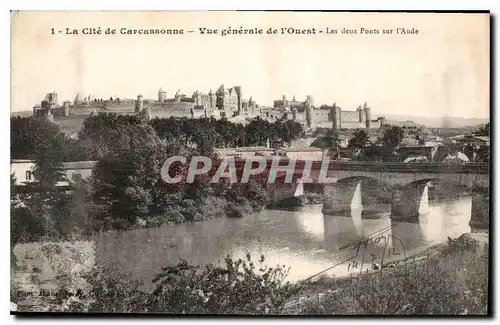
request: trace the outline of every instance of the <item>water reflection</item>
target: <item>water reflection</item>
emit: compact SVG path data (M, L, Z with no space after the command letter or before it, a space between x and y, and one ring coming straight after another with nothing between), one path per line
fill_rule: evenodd
M293 211L265 210L258 214L239 219L224 218L186 224L121 232L106 232L95 237L97 249L97 261L99 265L113 264L117 269L131 273L136 278L149 283L164 265L177 263L181 257L194 264L203 265L212 262L222 261L226 255L243 259L248 251L256 262L261 254L265 255L267 265L272 266L284 264L291 267L289 279L293 281L305 278L351 257L360 264L370 267L372 260L379 264L383 257L387 259L391 253L402 252L402 245L390 235L402 240L408 255L413 251L423 249L434 243L446 240L447 236L454 237L470 230L469 226L471 198L450 202L428 203L428 213L421 216L418 223L392 222L388 211L379 212L376 219L366 219L361 217L362 209L353 204L351 216L322 216L322 205L313 205L305 206ZM347 262L326 273L340 275L353 271ZM345 247L346 245L366 237L373 239L368 245Z
M430 213L429 199L428 192L429 187L426 185L423 190L419 207L419 211L420 215L426 215Z
M402 249L409 253L411 251L417 248L421 247L427 243L426 238L422 230L420 223L411 223L397 222L391 221L391 235L401 240L403 244L399 243Z
M320 209L321 205L315 205L308 209L309 218L304 218L300 216L304 213L304 209L300 209L299 211L295 211L294 218L301 232L305 233L317 240L322 241L325 235L325 228L323 214Z
M336 216L324 215L324 233L325 235L324 240L325 248L330 252L339 252L340 248L360 238L361 236L361 229L357 227L354 221L355 219L351 217L340 216Z

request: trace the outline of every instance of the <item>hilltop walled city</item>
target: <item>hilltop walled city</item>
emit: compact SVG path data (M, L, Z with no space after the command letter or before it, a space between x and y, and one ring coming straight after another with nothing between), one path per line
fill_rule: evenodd
M259 105L251 96L247 99L241 86L227 87L221 85L215 92L211 90L207 93L196 91L190 96L183 94L178 90L173 97L168 97L167 92L160 88L156 99L145 99L140 93L135 99L105 98L97 98L92 95L83 97L78 93L73 101L66 100L61 105L58 100L58 94L54 92L47 94L40 104L33 107L33 116L46 118L54 122L66 123L69 121L99 113L113 113L121 115L135 115L148 119L157 118L193 118L212 117L219 119L224 117L234 122L243 122L258 116L271 122L283 118L299 122L304 128L332 127L336 129L355 129L359 128L378 129L386 122L384 116L372 120L371 109L366 103L351 111L343 109L335 104L327 109L314 106L313 97L309 95L302 101L296 100L295 96L290 100L284 95L279 99L275 100L272 107Z
M10 243L10 314L16 316L48 314L70 315L270 315L395 316L404 315L491 316L490 219L492 215L490 62L491 11L440 13L334 12L238 12L223 11L51 12L12 10L11 15L11 52L9 237Z

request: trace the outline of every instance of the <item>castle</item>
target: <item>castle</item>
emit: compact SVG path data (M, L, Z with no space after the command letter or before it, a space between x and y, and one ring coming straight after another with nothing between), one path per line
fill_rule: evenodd
M127 115L136 115L150 119L155 117L164 118L175 117L198 118L202 117L229 118L240 115L249 116L255 116L258 105L251 99L245 100L240 86L228 88L221 85L215 93L211 89L208 94L196 91L189 97L178 90L172 98L168 98L165 90L159 89L157 99L144 99L140 93L136 99L126 99L114 98L104 99L89 95L83 98L78 93L73 102L65 100L61 106L58 102L58 96L56 92L48 93L40 105L33 106L33 117L44 117L52 121L67 119L100 113L113 113Z
M196 90L189 98L178 90L172 97L168 99L167 92L160 88L156 99L144 99L140 93L136 99L126 99L114 98L104 99L89 95L83 98L78 93L73 102L65 100L61 106L58 102L58 96L56 92L48 93L40 105L33 106L33 116L46 118L57 123L63 124L67 121L83 120L88 115L100 113L111 113L127 115L134 115L149 119L157 117L162 118L200 118L204 117L227 118L241 121L259 116L270 121L285 119L297 121L306 128L314 129L321 128L333 128L334 130L363 128L368 130L378 128L385 124L385 117L372 120L370 107L365 103L354 111L344 110L335 104L328 106L315 107L313 97L309 95L302 101L297 101L294 96L292 100L288 100L284 94L280 100L274 100L273 107L258 106L251 96L248 100L243 97L242 87L238 86L227 88L222 84L214 93L211 89L207 94Z
M371 118L371 110L365 101L364 106L360 106L354 111L344 110L334 103L333 106L325 108L321 107L318 108L314 107L312 96L308 95L303 102L296 100L294 95L292 100L288 100L285 94L280 100L274 100L273 108L266 111L262 109L260 111L264 117L278 119L282 117L296 121L311 129L322 128L332 128L333 130L352 129L377 129L383 126L386 122L385 117L380 117L374 120Z
M385 117L380 117L377 119L373 120L371 116L371 109L365 101L364 106L360 106L354 111L350 111L342 109L334 103L330 110L330 118L332 125L333 130L367 128L365 129L379 128L383 126L386 122Z

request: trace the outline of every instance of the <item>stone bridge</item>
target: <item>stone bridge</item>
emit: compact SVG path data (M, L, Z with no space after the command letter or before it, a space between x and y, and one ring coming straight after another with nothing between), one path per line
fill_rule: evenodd
M419 208L422 200L428 200L428 188L437 186L449 193L468 189L472 194L471 228L489 228L489 188L490 178L489 163L446 164L440 163L416 163L412 164L371 162L345 162L333 161L327 162L285 161L279 163L279 169L278 178L285 179L285 175L289 173L293 175L290 180L271 185L271 195L273 200L277 201L304 194L304 184L311 183L323 183L323 213L329 215L349 214L357 192L361 199L362 210L369 210L371 205L382 202L391 204L391 219L406 222L416 222L419 218Z

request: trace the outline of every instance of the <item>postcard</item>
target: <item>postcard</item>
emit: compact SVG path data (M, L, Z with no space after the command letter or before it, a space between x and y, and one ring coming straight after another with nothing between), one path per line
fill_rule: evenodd
M10 230L11 314L56 313L202 315L352 315L489 315L490 141L490 12L472 12L172 11L11 11L11 75Z

